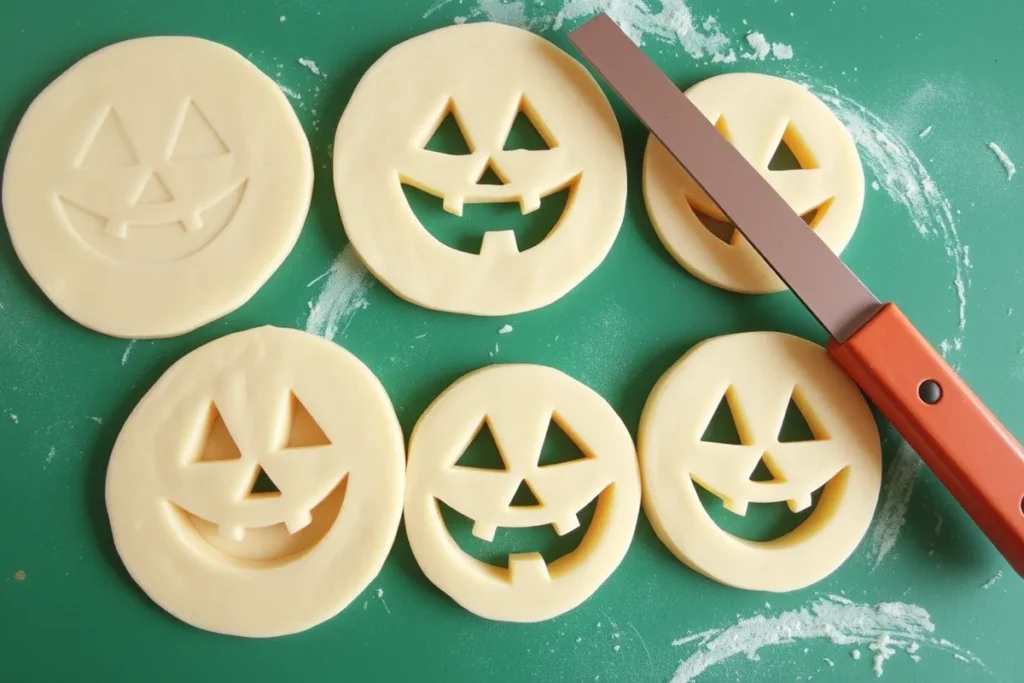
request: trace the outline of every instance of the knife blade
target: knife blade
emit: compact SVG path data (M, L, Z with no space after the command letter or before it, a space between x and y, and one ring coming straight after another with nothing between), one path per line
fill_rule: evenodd
M830 356L863 390L928 465L1018 574L1024 576L1024 449L893 303L882 303L804 222L667 76L624 34L607 14L601 14L568 34L571 43L709 196L801 302L831 335L827 347Z

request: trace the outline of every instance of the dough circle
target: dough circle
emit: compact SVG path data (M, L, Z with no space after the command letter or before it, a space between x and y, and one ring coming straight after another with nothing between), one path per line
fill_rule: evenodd
M639 454L644 487L644 509L659 538L681 561L718 582L744 589L782 592L802 588L828 576L848 558L869 528L881 485L881 447L874 417L856 385L832 362L823 348L801 338L775 332L752 332L712 338L692 348L658 381L644 408L639 431ZM810 517L788 534L767 542L748 541L726 533L712 521L698 497L696 483L722 498L727 509L744 515L748 503L787 502L795 512L810 506L812 492L825 487ZM711 443L701 439L723 396L727 397L742 445ZM817 438L804 442L779 442L779 433L791 395ZM777 480L762 482L749 480L762 456Z
M624 216L626 192L625 156L618 124L606 96L586 69L555 45L527 31L494 23L473 23L439 29L394 46L364 74L341 118L334 143L334 182L342 220L349 239L368 268L398 296L430 309L484 316L514 314L546 306L569 292L601 263L614 242ZM446 211L461 216L464 202L519 202L524 213L538 208L546 195L572 186L566 209L545 240L520 253L511 230L486 232L479 255L452 249L435 239L415 216L403 192L403 182L442 199ZM424 149L434 131L449 112L454 115L471 151L466 155L447 154ZM502 149L518 111L525 109L551 150ZM488 165L503 179L503 185L479 184Z
M410 441L404 521L414 556L428 579L466 609L484 618L517 622L534 622L552 618L577 607L602 585L623 559L632 539L639 512L641 495L638 465L631 436L614 410L594 391L555 369L533 365L493 365L468 374L449 387L429 406L416 425ZM539 552L511 554L506 569L477 560L459 548L447 529L440 512L440 501L474 521L473 535L491 541L497 528L552 525L560 536L579 527L578 512L596 498L598 503L591 523L577 549L546 565ZM505 470L480 469L455 464L486 421L505 464ZM540 448L554 420L587 456L583 459L539 467ZM516 491L525 482L541 504L524 508L510 505Z
M308 211L313 175L311 153L300 123L278 86L238 53L217 43L190 37L149 37L117 43L90 54L53 81L31 104L14 135L3 178L3 209L15 251L30 276L57 307L80 324L105 334L127 338L155 338L182 334L229 313L243 304L267 281L295 244Z
M267 637L303 631L335 615L363 591L380 570L395 539L401 515L404 484L404 446L402 432L388 396L376 377L354 356L330 342L296 330L263 327L222 337L197 349L174 364L143 397L122 428L110 458L106 481L106 503L115 546L129 573L154 602L184 622L209 631L252 637ZM255 483L262 469L280 492L258 492Z
M700 111L722 131L749 163L756 167L796 212L805 217L818 208L810 224L820 238L838 255L847 246L858 224L864 200L864 176L856 146L846 128L822 101L798 83L777 77L751 73L733 73L714 77L693 86L685 92ZM784 284L737 230L728 244L704 226L694 209L720 222L728 219L653 135L648 138L643 167L643 190L648 214L662 243L674 258L693 275L713 286L741 293L769 293L786 289ZM787 144L802 167L798 170L769 170L769 164L781 140Z

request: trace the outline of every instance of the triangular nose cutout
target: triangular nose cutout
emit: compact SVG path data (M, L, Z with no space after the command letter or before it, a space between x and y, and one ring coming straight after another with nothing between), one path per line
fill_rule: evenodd
M764 457L762 457L748 479L753 482L759 482L763 483L781 481L773 474L765 461Z
M137 204L155 204L168 202L173 200L173 197L166 185L155 172L150 174L144 185L143 185L135 202Z
M489 161L477 183L479 185L505 185L505 183L494 168L493 161Z
M253 483L247 496L249 498L258 497L277 496L281 495L281 491L264 470L260 467L257 475Z
M541 504L524 478L511 501L508 507L530 507L537 506Z

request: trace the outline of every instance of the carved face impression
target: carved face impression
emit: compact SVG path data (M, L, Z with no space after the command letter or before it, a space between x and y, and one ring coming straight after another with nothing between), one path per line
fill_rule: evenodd
M465 608L486 618L510 621L540 621L573 609L595 591L618 565L627 550L635 526L640 496L637 466L631 439L615 412L593 391L555 370L541 366L511 365L489 367L463 377L438 397L420 419L411 437L405 512L406 526L415 558L429 579ZM452 537L441 515L441 503L473 520L473 536L490 542L499 528L551 525L559 536L578 528L580 510L596 499L595 515L577 549L547 564L538 552L509 555L507 570L479 560L462 550ZM502 469L484 469L457 464L464 451L481 429L489 429L504 461ZM550 465L538 464L542 445L553 424L566 433L584 455L582 459ZM518 505L513 502L520 488L528 487L536 504Z
M168 371L138 404L119 435L107 473L107 505L117 550L135 580L161 606L191 624L218 632L263 636L294 632L312 626L338 612L366 587L379 570L395 537L401 511L404 470L402 435L385 391L364 365L335 344L298 331L265 327L220 338L186 356Z
M371 270L400 296L428 308L479 315L495 315L526 311L546 305L568 292L601 262L615 238L623 217L626 185L624 153L616 119L597 83L581 65L550 43L526 31L502 25L484 23L444 28L396 45L365 73L342 117L334 143L335 186L344 227L354 247ZM522 244L509 225L480 225L483 236L478 249L470 252L448 247L426 229L406 198L407 187L436 197L447 212L460 216L471 203L517 203L522 214L531 214L564 189L570 193L564 209L550 231L536 244ZM464 147L460 151L438 150L430 142L448 124ZM534 128L537 146L520 145L512 134L517 123Z

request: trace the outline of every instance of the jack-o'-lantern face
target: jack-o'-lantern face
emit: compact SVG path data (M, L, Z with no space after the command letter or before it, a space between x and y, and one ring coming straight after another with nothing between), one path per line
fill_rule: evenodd
M107 502L117 549L132 575L153 599L184 621L215 631L260 636L288 633L311 626L339 611L366 586L380 568L397 530L403 484L402 436L389 401L374 376L353 357L331 343L298 331L263 328L222 338L190 354L169 370L136 407L117 440L108 471Z
M236 309L256 292L283 260L300 233L311 197L313 173L309 145L297 117L277 84L239 54L222 45L196 38L159 36L114 43L83 58L54 80L31 104L14 135L4 169L2 193L4 215L18 259L49 299L71 318L95 331L126 338L154 338L182 334Z
M350 240L370 269L400 296L429 308L479 315L500 315L534 309L552 302L570 290L600 263L616 236L624 212L625 168L621 138L612 110L595 81L581 65L547 41L525 31L492 23L449 27L412 39L390 50L365 74L343 115L334 144L335 185L343 222ZM531 214L563 190L569 193L563 212L535 246L505 225L481 225L482 241L473 253L450 248L429 233L406 198L407 187L437 197L446 212L459 216L472 203L517 203L522 214ZM463 150L438 150L430 143L449 124L464 143ZM534 128L537 145L521 146L512 131L519 125Z
M245 166L194 100L186 98L176 102L174 95L141 102L128 96L116 105L106 105L98 113L68 171L57 185L55 196L61 213L85 242L107 257L126 263L175 261L201 249L219 234L235 214L245 192Z
M639 507L638 471L631 439L615 412L594 392L553 369L540 366L492 366L463 377L443 393L425 412L414 430L410 444L405 511L406 528L415 557L429 579L467 609L485 618L510 621L537 621L553 617L577 606L599 587L620 562L629 545ZM539 553L510 554L507 569L477 560L459 547L444 523L441 504L472 520L474 536L486 542L493 539L497 529L550 526L561 536L580 527L579 511L597 500L591 524L576 549L548 564ZM503 462L498 470L459 465L463 454L482 428L491 432ZM539 458L546 435L553 426L563 431L578 446L583 458L550 465L540 465ZM519 504L516 494L525 489L533 496L532 504Z
M714 338L698 345L666 373L649 397L641 423L639 450L645 486L645 509L659 537L680 559L711 578L741 588L778 591L798 589L827 576L851 554L869 526L880 487L881 457L878 434L871 412L856 386L831 362L824 349L808 341L779 333L759 332ZM784 502L794 514L810 509L816 492L821 496L809 516L791 532L767 541L752 541L732 535L716 525L700 501L698 486L721 499L728 513L746 516L751 505ZM738 443L723 443L708 430L717 408L734 422ZM788 410L802 415L809 432L792 441L782 430Z

